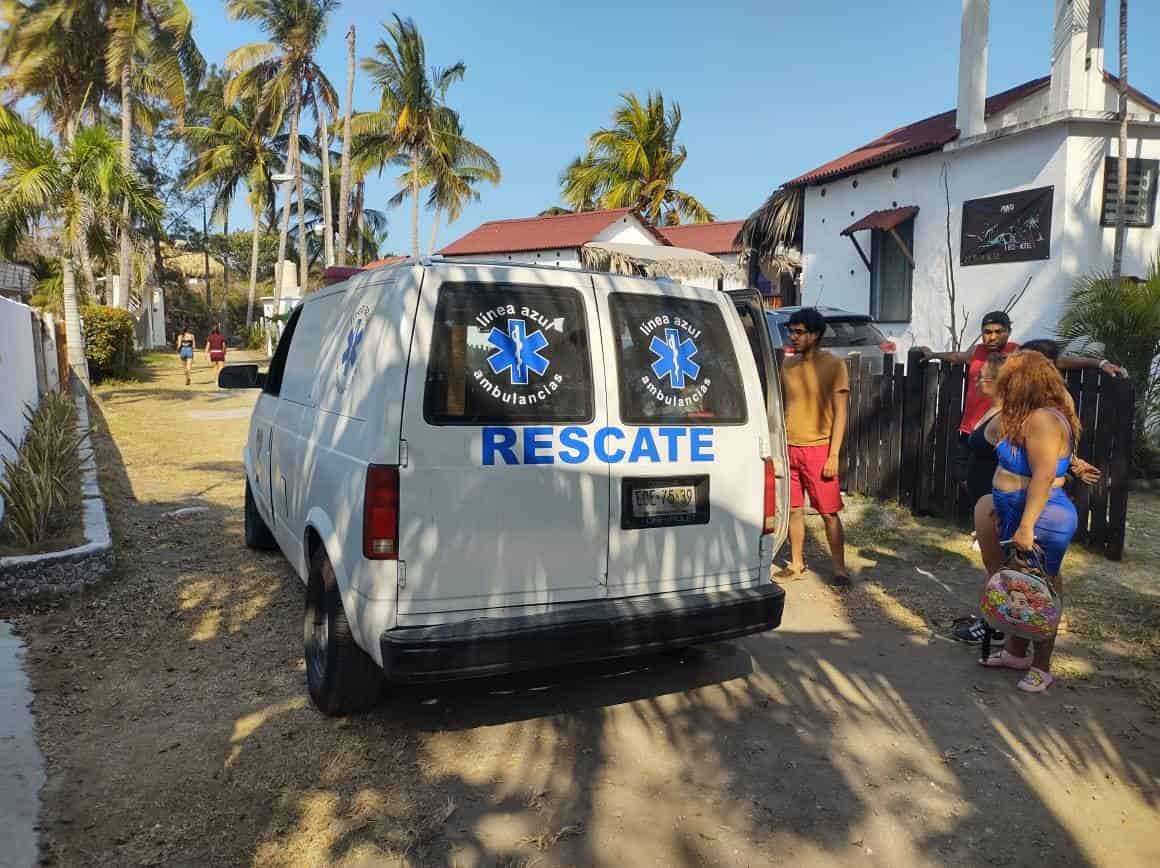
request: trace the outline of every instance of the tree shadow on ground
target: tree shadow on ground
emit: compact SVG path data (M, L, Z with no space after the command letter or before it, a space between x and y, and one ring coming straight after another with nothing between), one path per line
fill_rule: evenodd
M843 596L809 582L790 586L786 625L770 634L663 655L569 667L437 688L392 688L373 712L344 719L324 718L306 700L301 650L302 585L283 559L242 546L241 480L215 492L208 512L179 521L163 517L187 498L138 503L121 455L97 407L98 453L120 551L116 575L95 592L39 617L31 654L52 780L45 792L48 857L61 865L188 864L363 864L391 858L410 864L734 864L792 861L799 864L1090 865L1123 858L1127 839L1119 828L1093 832L1096 787L1134 822L1155 817L1160 760L1154 719L1143 709L1108 706L1112 691L1019 697L1004 673L979 672L970 654L893 620L896 611L912 611L890 575ZM891 576L913 566L871 546ZM200 470L228 477L230 463L209 461ZM1155 841L1128 854L1160 858ZM153 398L174 403L184 399L157 389ZM834 615L805 617L814 605Z

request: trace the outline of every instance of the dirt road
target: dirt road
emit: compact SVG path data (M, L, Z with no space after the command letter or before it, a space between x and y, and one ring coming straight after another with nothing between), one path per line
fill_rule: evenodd
M1041 697L1020 695L1012 675L979 670L970 651L938 637L929 621L970 599L975 580L969 556L951 551L917 565L896 534L900 513L852 509L849 539L867 579L841 598L814 579L790 585L785 626L772 634L671 655L440 690L394 690L372 714L343 720L324 719L307 704L301 653L301 586L281 557L246 551L241 540L243 476L239 457L253 395L217 393L202 369L189 390L181 384L175 359L163 356L151 365L152 382L99 390L98 450L120 551L117 574L85 599L23 617L48 770L44 815L45 861L61 865L769 865L1160 865L1160 718L1141 692L1103 676L1120 652L1093 658L1080 640L1062 637L1061 651L1090 670ZM955 535L940 525L918 524L904 534L916 544ZM195 504L209 510L178 519L164 513ZM1154 588L1145 588L1140 599L1155 607Z

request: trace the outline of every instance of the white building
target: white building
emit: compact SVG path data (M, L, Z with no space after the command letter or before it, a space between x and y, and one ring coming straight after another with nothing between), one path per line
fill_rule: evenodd
M568 268L581 268L672 277L685 283L708 287L745 285L745 275L737 266L737 250L719 240L715 235L736 234L739 223L703 224L697 227L655 228L630 208L623 208L487 222L440 250L438 255L455 260L542 264ZM703 231L697 238L705 244L677 244L669 235L687 229L710 230L720 226L711 240ZM711 252L706 247L721 248Z
M985 311L1004 308L1027 287L1012 310L1018 338L1051 336L1076 276L1110 269L1114 239L1117 139L1117 79L1104 71L1104 0L1081 3L1057 0L1051 74L985 98L989 0L964 0L957 109L904 126L788 182L804 192L802 302L871 313L906 347L912 344L949 345L948 261L957 287L957 320L969 344ZM1129 216L1123 274L1140 276L1160 250L1160 228L1156 223L1157 176L1160 157L1160 104L1138 91L1129 90Z

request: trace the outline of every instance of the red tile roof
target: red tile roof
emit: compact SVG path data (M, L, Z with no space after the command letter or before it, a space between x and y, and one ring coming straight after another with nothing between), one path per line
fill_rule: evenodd
M887 231L896 227L919 212L919 208L915 206L906 206L897 208L873 211L841 231L840 235L847 236L855 232L870 229L876 229Z
M955 109L942 113L894 130L879 138L790 181L788 185L813 185L904 158L937 150L958 137L959 132L955 124ZM1049 86L1051 80L1048 75L987 98L984 111L987 116L1005 111L1017 102Z
M663 245L669 244L662 234L628 208L621 208L561 215L492 221L483 224L439 251L443 255L472 255L581 247L615 222L633 216Z
M788 182L787 186L815 185L904 158L938 150L960 136L954 120L956 113L953 109L895 130ZM1020 101L1050 86L1050 76L1044 76L989 97L985 104L985 117L1004 112ZM1129 85L1128 91L1132 99L1159 113L1160 104ZM1103 80L1112 87L1117 87L1120 79L1105 70Z
M719 254L739 252L741 247L734 243L734 239L741 227L744 221L736 220L658 228L673 246L696 250L711 254Z
M373 261L362 266L363 270L368 270L394 264L406 260L406 256L399 255L397 256L390 256Z

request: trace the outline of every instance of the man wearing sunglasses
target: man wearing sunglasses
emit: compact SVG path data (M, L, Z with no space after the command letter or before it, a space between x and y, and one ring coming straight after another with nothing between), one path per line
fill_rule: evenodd
M790 504L789 535L791 555L790 563L775 575L776 579L793 581L801 578L806 568L804 561L805 522L804 502L805 494L823 519L833 562L835 587L849 587L850 581L844 558L844 533L839 513L843 506L838 475L839 459L847 424L849 389L847 369L844 360L818 347L827 325L824 318L815 308L802 308L791 316L787 324L788 338L795 352L783 363L782 376L790 470Z

